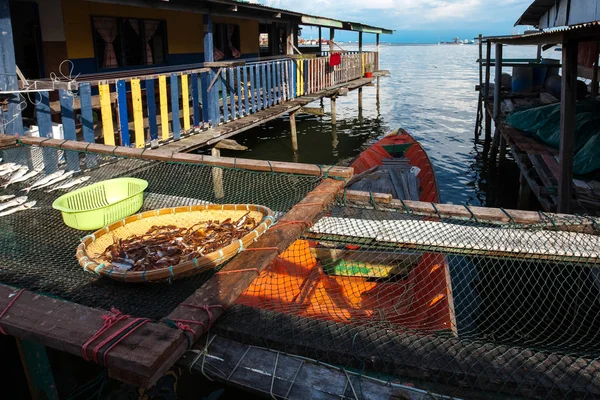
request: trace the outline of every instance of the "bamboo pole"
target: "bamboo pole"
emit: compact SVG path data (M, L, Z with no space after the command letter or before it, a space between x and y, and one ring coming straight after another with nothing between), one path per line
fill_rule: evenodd
M212 167L212 177L214 193L216 199L224 198L223 176L223 172L222 168L216 167ZM211 155L214 157L220 157L220 150L216 148L211 148Z

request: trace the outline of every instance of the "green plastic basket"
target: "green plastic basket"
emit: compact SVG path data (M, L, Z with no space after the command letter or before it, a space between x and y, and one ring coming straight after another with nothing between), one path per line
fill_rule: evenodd
M96 183L63 195L53 202L53 208L62 212L63 221L68 226L80 230L96 230L135 213L143 206L143 193L148 185L147 181L135 178L117 178Z

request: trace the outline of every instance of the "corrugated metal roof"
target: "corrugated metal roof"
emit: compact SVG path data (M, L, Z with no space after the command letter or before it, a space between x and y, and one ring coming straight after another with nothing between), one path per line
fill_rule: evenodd
M327 17L301 13L295 11L263 5L263 4L241 0L210 0L208 1L225 4L235 4L246 7L257 9L262 9L297 16L306 21L305 24L319 26L336 27L340 29L358 31L362 31L370 33L392 34L393 30L350 21L345 21ZM322 26L319 22L319 20L324 20ZM329 21L332 23L325 23Z
M519 45L534 44L561 43L565 34L577 33L580 38L585 38L586 34L596 37L600 34L600 21L593 22L575 25L553 28L547 30L528 33L520 35L494 36L484 37L483 40L498 43Z
M538 26L540 18L550 9L556 4L556 0L535 0L528 8L519 19L515 24L515 26L520 25L527 25Z

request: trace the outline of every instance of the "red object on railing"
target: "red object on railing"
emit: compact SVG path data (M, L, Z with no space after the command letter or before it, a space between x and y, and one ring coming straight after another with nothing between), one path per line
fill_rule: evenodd
M333 67L341 64L341 54L339 53L332 53L330 56L330 58L329 63L331 67Z

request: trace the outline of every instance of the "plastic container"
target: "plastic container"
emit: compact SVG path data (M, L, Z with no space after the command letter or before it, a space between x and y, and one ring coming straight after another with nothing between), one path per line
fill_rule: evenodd
M143 193L148 185L147 181L135 178L117 178L96 183L63 195L53 202L53 208L61 211L64 223L69 227L80 230L96 230L135 213L143 206Z
M533 73L532 68L528 66L522 67L513 67L512 86L512 91L516 93L531 93L532 89L533 81Z

